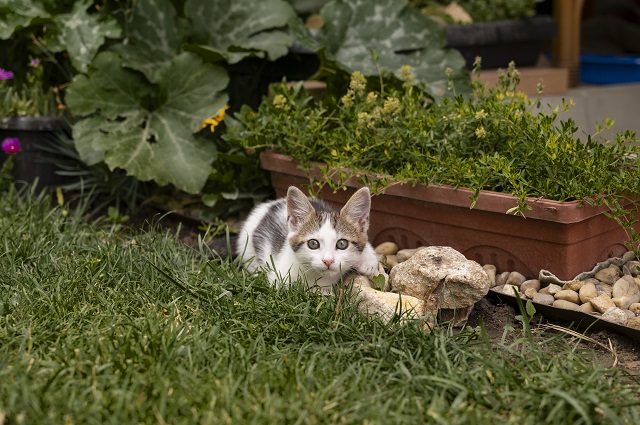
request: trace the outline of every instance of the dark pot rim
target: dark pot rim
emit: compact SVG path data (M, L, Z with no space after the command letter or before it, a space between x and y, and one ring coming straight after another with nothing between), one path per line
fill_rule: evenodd
M24 117L6 117L0 118L0 129L34 131L70 131L70 126L66 118L58 116L42 116L38 117L32 116L26 116Z

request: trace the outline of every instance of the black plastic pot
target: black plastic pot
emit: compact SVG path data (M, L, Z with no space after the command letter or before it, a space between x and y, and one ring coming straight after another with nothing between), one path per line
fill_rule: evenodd
M552 16L546 15L538 15L530 18L508 21L476 23L467 25L449 25L446 32L447 46L459 50L465 59L467 68L471 70L476 56L482 57L482 69L499 68L506 68L510 61L514 61L517 67L535 66L541 52L550 51L551 41L556 32L556 25Z
M38 189L48 186L56 186L64 183L66 178L56 173L55 159L56 146L59 142L58 134L70 135L70 127L65 119L61 117L13 117L0 119L0 142L6 138L18 138L21 145L20 151L15 154L13 172L14 178L18 181L25 181L32 184L38 178ZM9 154L0 151L0 163L4 163Z

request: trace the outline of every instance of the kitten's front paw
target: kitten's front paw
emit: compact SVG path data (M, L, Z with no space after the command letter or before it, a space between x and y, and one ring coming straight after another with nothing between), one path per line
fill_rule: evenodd
M362 262L356 271L368 277L372 277L379 274L379 263L378 258L372 248L370 250L363 252Z

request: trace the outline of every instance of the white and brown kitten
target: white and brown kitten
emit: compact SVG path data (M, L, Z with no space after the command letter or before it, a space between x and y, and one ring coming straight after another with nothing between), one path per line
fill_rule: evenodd
M245 267L252 272L261 268L267 270L269 280L275 284L285 283L303 276L310 287L317 286L325 293L329 293L332 287L346 272L355 271L370 277L378 273L378 258L369 242L367 234L371 201L369 189L365 187L358 190L338 213L322 201L307 197L297 188L292 186L288 188L287 197L258 205L249 215L240 232L237 245L237 253L245 262Z

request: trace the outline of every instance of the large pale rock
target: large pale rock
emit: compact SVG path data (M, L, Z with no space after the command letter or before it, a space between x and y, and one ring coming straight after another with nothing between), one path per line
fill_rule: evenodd
M353 283L354 291L357 291L358 305L358 309L365 314L380 316L383 320L388 321L396 314L404 314L406 318L420 318L424 312L424 304L421 300L407 295L388 292L383 292L372 288L368 278L360 275L355 277Z
M460 309L470 307L486 295L491 285L490 279L484 269L475 261L467 260L464 255L450 247L439 247L435 246L420 249L409 259L393 268L391 272L390 279L392 289L417 298L423 300L429 308L435 307L439 309Z

